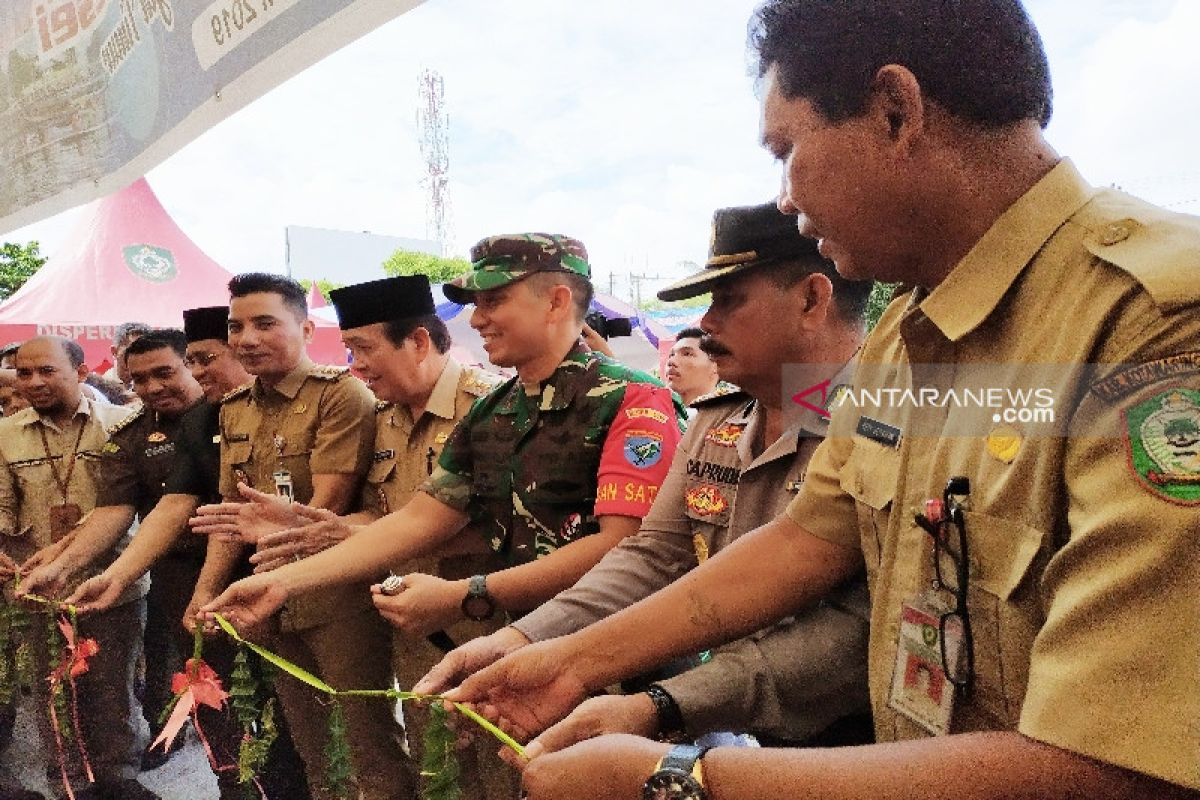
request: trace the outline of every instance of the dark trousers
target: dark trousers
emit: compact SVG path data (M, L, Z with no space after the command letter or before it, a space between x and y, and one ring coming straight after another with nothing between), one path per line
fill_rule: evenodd
M79 720L88 757L98 783L137 778L139 755L146 742L141 712L133 693L136 665L140 655L145 613L145 599L139 599L102 612L80 617L78 621L79 639L96 639L100 651L89 660L89 670L76 678ZM33 694L42 744L48 759L47 774L52 786L61 786L55 734L49 719L46 676L59 664L59 654L48 652L46 631L50 622L46 613L32 613L29 631L35 674ZM86 780L77 745L71 744L64 748L67 773L74 787L84 787Z

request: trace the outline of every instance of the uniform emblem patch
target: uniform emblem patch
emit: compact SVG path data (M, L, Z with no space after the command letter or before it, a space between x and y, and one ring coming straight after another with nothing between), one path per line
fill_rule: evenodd
M1145 489L1165 499L1187 505L1200 505L1200 391L1176 388L1158 394L1126 410L1124 414L1126 424L1125 433L1129 463Z
M648 418L653 420L661 424L666 424L668 420L667 415L661 411L657 409L645 407L633 407L625 410L625 414L629 419Z
M165 434L159 431L155 431L147 436L147 441L153 443L158 443L166 441L167 438Z
M647 469L652 467L660 461L663 453L661 435L653 432L641 430L631 430L626 433L623 450L625 458L630 464L639 469Z
M712 516L724 512L728 507L728 502L719 489L711 485L701 485L688 490L685 495L685 504L690 511L700 516Z
M728 423L712 429L705 436L705 441L718 446L729 447L735 447L743 432L744 426Z

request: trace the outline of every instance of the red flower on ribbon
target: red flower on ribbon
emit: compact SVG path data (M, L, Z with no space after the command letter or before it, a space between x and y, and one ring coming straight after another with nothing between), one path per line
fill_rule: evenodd
M59 618L58 625L65 641L64 653L59 665L51 674L48 679L52 685L59 683L65 678L74 679L88 672L89 668L88 659L98 654L100 648L95 639L86 638L77 642L75 636L75 630L67 620Z
M193 659L187 660L184 672L176 673L172 679L172 689L177 699L171 714L162 731L152 744L151 749L161 744L166 751L190 715L194 717L196 709L202 705L218 710L222 709L229 694L224 691L220 679L212 668L204 662ZM198 733L199 729L198 721L194 720Z

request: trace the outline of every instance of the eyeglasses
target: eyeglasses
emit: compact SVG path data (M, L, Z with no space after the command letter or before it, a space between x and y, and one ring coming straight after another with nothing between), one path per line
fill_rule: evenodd
M974 673L973 637L967 600L968 596L970 564L964 505L960 498L966 498L970 491L969 478L952 476L947 483L941 499L930 499L925 502L925 513L915 514L915 522L933 538L934 588L952 593L954 597L954 607L939 617L939 641L942 664L948 680L954 685L960 696L969 696L973 685ZM954 653L947 650L947 632L959 633L962 645ZM957 551L950 545L949 530L952 526L957 532Z
M197 352L199 353L190 354L185 357L183 361L184 365L190 368L194 366L208 367L212 363L219 358L221 354L212 352L206 353Z

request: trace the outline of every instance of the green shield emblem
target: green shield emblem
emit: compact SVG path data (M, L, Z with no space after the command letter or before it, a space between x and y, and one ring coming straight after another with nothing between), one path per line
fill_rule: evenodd
M139 277L152 282L163 283L171 280L176 276L177 271L173 256L169 250L144 244L126 246L123 250L124 261L132 272Z
M1126 436L1130 464L1144 486L1152 492L1166 499L1187 505L1200 505L1200 391L1174 387L1125 410Z

